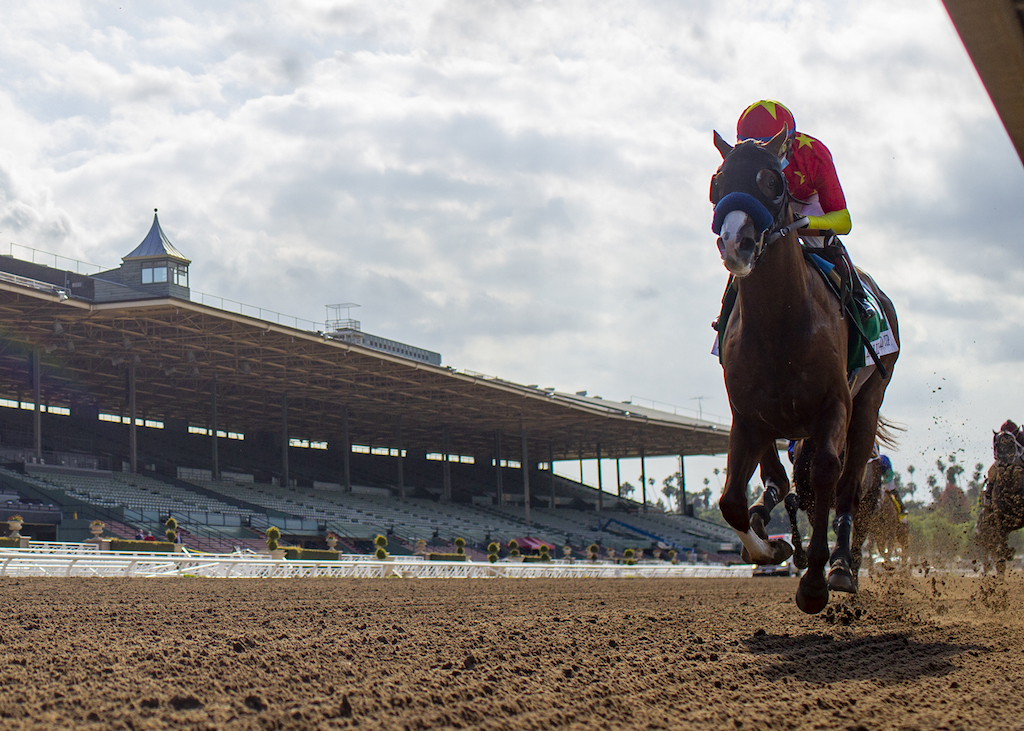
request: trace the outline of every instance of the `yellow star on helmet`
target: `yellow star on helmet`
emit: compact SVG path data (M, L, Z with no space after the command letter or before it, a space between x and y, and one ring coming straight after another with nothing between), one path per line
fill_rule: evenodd
M804 147L812 147L813 143L813 139L810 137L800 132L795 138L797 149Z

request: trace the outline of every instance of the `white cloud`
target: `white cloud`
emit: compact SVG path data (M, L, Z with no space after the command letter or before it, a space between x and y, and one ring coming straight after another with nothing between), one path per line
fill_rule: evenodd
M358 300L366 330L443 352L447 363L516 380L626 399L634 395L692 407L699 396L704 415L728 412L719 365L707 352L725 276L709 228L708 180L719 161L710 130L731 136L739 110L758 98L779 97L794 110L800 128L824 140L833 152L855 221L849 250L884 285L900 310L905 346L884 412L910 426L896 464L927 463L954 443L984 460L989 426L1017 413L1002 384L1021 359L1019 237L1024 173L940 4L928 1L800 3L795 0L695 2L298 2L147 5L12 3L0 28L0 235L110 266L142 239L154 206L176 246L193 259L193 288L320 320L326 303Z

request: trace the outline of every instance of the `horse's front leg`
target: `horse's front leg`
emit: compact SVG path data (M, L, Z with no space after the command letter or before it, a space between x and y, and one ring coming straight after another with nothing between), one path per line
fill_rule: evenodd
M734 414L734 422L730 435L726 482L719 504L723 517L737 534L743 546L741 553L744 561L760 564L777 564L787 560L792 550L785 541L768 541L762 525L759 533L751 524L748 509L746 491L748 481L766 449L770 448L775 442L758 437L740 425Z
M801 579L796 596L797 606L806 613L815 614L824 609L828 602L829 589L824 574L825 565L829 559L828 541L827 537L830 511L835 498L835 487L843 469L839 454L845 440L846 412L838 405L823 423L825 438L814 440L819 446L810 461L810 481L814 496L811 537L808 546L808 569Z

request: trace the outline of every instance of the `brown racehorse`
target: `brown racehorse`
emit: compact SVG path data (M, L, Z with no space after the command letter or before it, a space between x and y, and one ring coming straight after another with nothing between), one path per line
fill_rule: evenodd
M998 433L994 433L993 442L994 463L989 469L983 493L974 539L983 552L983 565L986 571L992 559L995 559L997 576L1005 574L1005 562L1013 558L1014 552L1007 542L1008 533L1024 527L1024 449L1017 440L1016 425L1006 422Z
M721 513L738 534L748 556L757 564L780 563L790 551L784 542L768 542L763 518L790 490L775 448L778 439L802 440L793 471L800 508L809 512L812 528L807 554L808 570L800 581L795 601L802 612L819 613L828 603L829 590L856 592L856 572L850 546L853 517L857 511L863 472L878 433L879 411L898 353L882 356L884 371L871 364L866 379L854 395L847 379L848 331L843 309L818 272L806 262L797 235L787 228L793 221L779 155L788 134L785 130L768 142L745 141L732 148L715 132L715 144L724 160L711 182L718 246L725 265L735 278L738 294L722 340L721 355L732 417L726 482L720 502ZM758 463L774 484L770 496L750 510L746 498L746 485ZM874 282L864 277L879 300L898 344L895 308ZM831 507L836 506L836 545L830 556L827 540ZM826 580L825 564L831 564Z
M856 549L866 542L876 550L887 566L899 550L898 558L901 566L907 566L909 543L909 526L904 520L899 506L891 493L882 493L882 478L883 470L878 459L871 459L866 466L859 509L854 522L854 532L851 549L854 553L854 563L859 565ZM869 548L868 556L873 552Z

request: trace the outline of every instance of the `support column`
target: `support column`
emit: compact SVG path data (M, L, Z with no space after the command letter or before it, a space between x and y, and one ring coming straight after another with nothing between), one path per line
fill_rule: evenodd
M288 419L288 399L287 394L282 394L281 399L282 429L282 486L286 487L290 485L289 465L289 442Z
M555 484L555 480L553 452L553 443L550 439L548 445L549 458L548 462L549 466L550 507L553 511L556 506Z
M218 409L217 405L218 389L218 379L215 373L211 382L211 429L212 433L211 444L212 470L212 478L215 480L220 480L218 442Z
M402 416L399 414L397 425L397 479L399 495L399 499L404 500L406 496L404 478L403 438L402 429Z
M616 458L615 462L616 466L616 474L617 490L617 494L620 499L623 497L622 492L622 485L620 463L620 458Z
M601 457L601 446L598 442L596 451L598 484L598 507L597 509L599 513L603 511L603 483Z
M352 493L351 472L351 444L349 426L349 413L348 404L342 406L343 434L343 475L345 492Z
M524 429L521 433L521 466L523 482L526 527L528 532L531 526L530 507L530 489L528 451L527 434Z
M643 512L648 512L647 499L647 483L645 467L645 452L644 448L640 448L641 470L642 493L643 507Z
M39 346L36 346L33 351L32 358L32 366L31 370L33 393L34 406L33 419L33 443L36 460L37 462L41 461L42 455L41 416L41 383L40 350Z
M499 507L504 505L503 474L501 464L501 435L500 430L495 430L494 435L495 474L498 502Z
M446 424L442 429L442 440L443 476L443 501L447 503L451 502L452 498L452 494L451 475L449 457L449 429Z
M685 470L684 459L683 455L679 455L679 473L678 496L678 510L681 515L685 515L686 511L686 497Z
M137 431L136 418L137 418L135 365L133 364L128 367L129 405L129 412L130 424L129 433L131 474L138 474L137 435Z

